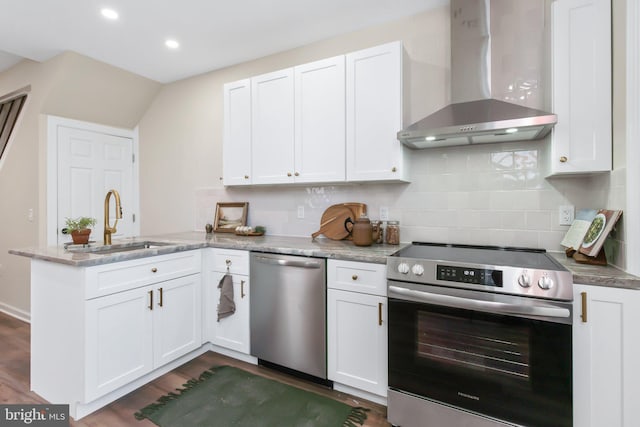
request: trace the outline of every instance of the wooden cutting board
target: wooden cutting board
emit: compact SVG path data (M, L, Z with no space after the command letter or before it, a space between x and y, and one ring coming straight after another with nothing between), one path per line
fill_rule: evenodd
M321 218L320 225L320 229L312 234L312 239L323 233L328 238L334 240L341 240L347 237L349 233L344 225L345 221L349 218L353 219L353 211L348 207L341 204L333 205L326 209Z
M322 216L320 223L320 228L321 229L312 234L312 239L323 233L328 238L335 240L341 240L346 238L350 238L350 235L344 226L346 219L349 218L354 221L359 218L362 214L366 213L366 203L348 202L333 205L326 209Z
M339 204L350 208L352 211L354 216L352 218L354 221L367 212L367 205L363 203L350 202Z

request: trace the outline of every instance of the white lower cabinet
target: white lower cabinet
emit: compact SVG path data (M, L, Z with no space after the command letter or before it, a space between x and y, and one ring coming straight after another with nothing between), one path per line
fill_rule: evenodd
M201 253L197 250L88 267L77 267L36 260L32 260L31 277L32 346L31 351L31 389L50 402L70 404L70 416L78 419L96 410L185 361L180 358L202 347ZM109 277L108 284L97 293L96 277ZM110 280L120 276L122 281Z
M327 283L327 328L328 376L334 383L334 388L341 389L341 385L349 387L346 391L357 394L358 390L372 394L362 396L384 403L387 395L387 308L386 285L386 265L334 260L328 260Z
M573 353L574 427L629 427L638 425L640 418L640 406L636 403L640 393L640 342L637 330L640 323L640 290L632 290L598 286L574 285Z
M249 280L249 252L245 251L211 248L206 249L204 299L203 303L206 340L217 346L243 354L249 355L250 350L250 316L249 297L250 293ZM235 311L232 315L217 320L217 307L219 303L221 290L218 285L229 267L228 273L232 276Z
M92 400L118 388L143 375L201 346L201 313L199 309L201 292L200 275L195 274L160 283L87 301L86 305L87 323L87 383L86 396L88 400Z

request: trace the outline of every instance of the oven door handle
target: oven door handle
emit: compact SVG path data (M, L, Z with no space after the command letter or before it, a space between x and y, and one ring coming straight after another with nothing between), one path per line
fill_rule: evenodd
M565 308L547 305L522 305L491 301L478 300L414 290L391 285L388 287L389 293L389 297L404 298L409 298L422 302L449 307L467 309L492 313L529 315L549 317L568 318L571 314L569 310Z

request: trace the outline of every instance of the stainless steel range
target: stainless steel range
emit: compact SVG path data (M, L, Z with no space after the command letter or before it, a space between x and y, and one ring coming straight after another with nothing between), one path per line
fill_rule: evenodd
M393 425L407 427L464 425L469 427L518 426L572 426L572 275L543 250L461 245L448 245L415 242L387 259L389 308L389 378L388 419Z

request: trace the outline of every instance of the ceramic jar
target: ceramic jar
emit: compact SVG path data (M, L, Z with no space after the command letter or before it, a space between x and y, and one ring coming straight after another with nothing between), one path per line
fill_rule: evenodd
M358 246L370 246L373 242L372 236L373 228L370 219L364 215L363 215L354 222L349 219L345 222L345 226L351 234L352 238L354 244ZM347 225L348 221L352 224L351 229Z

